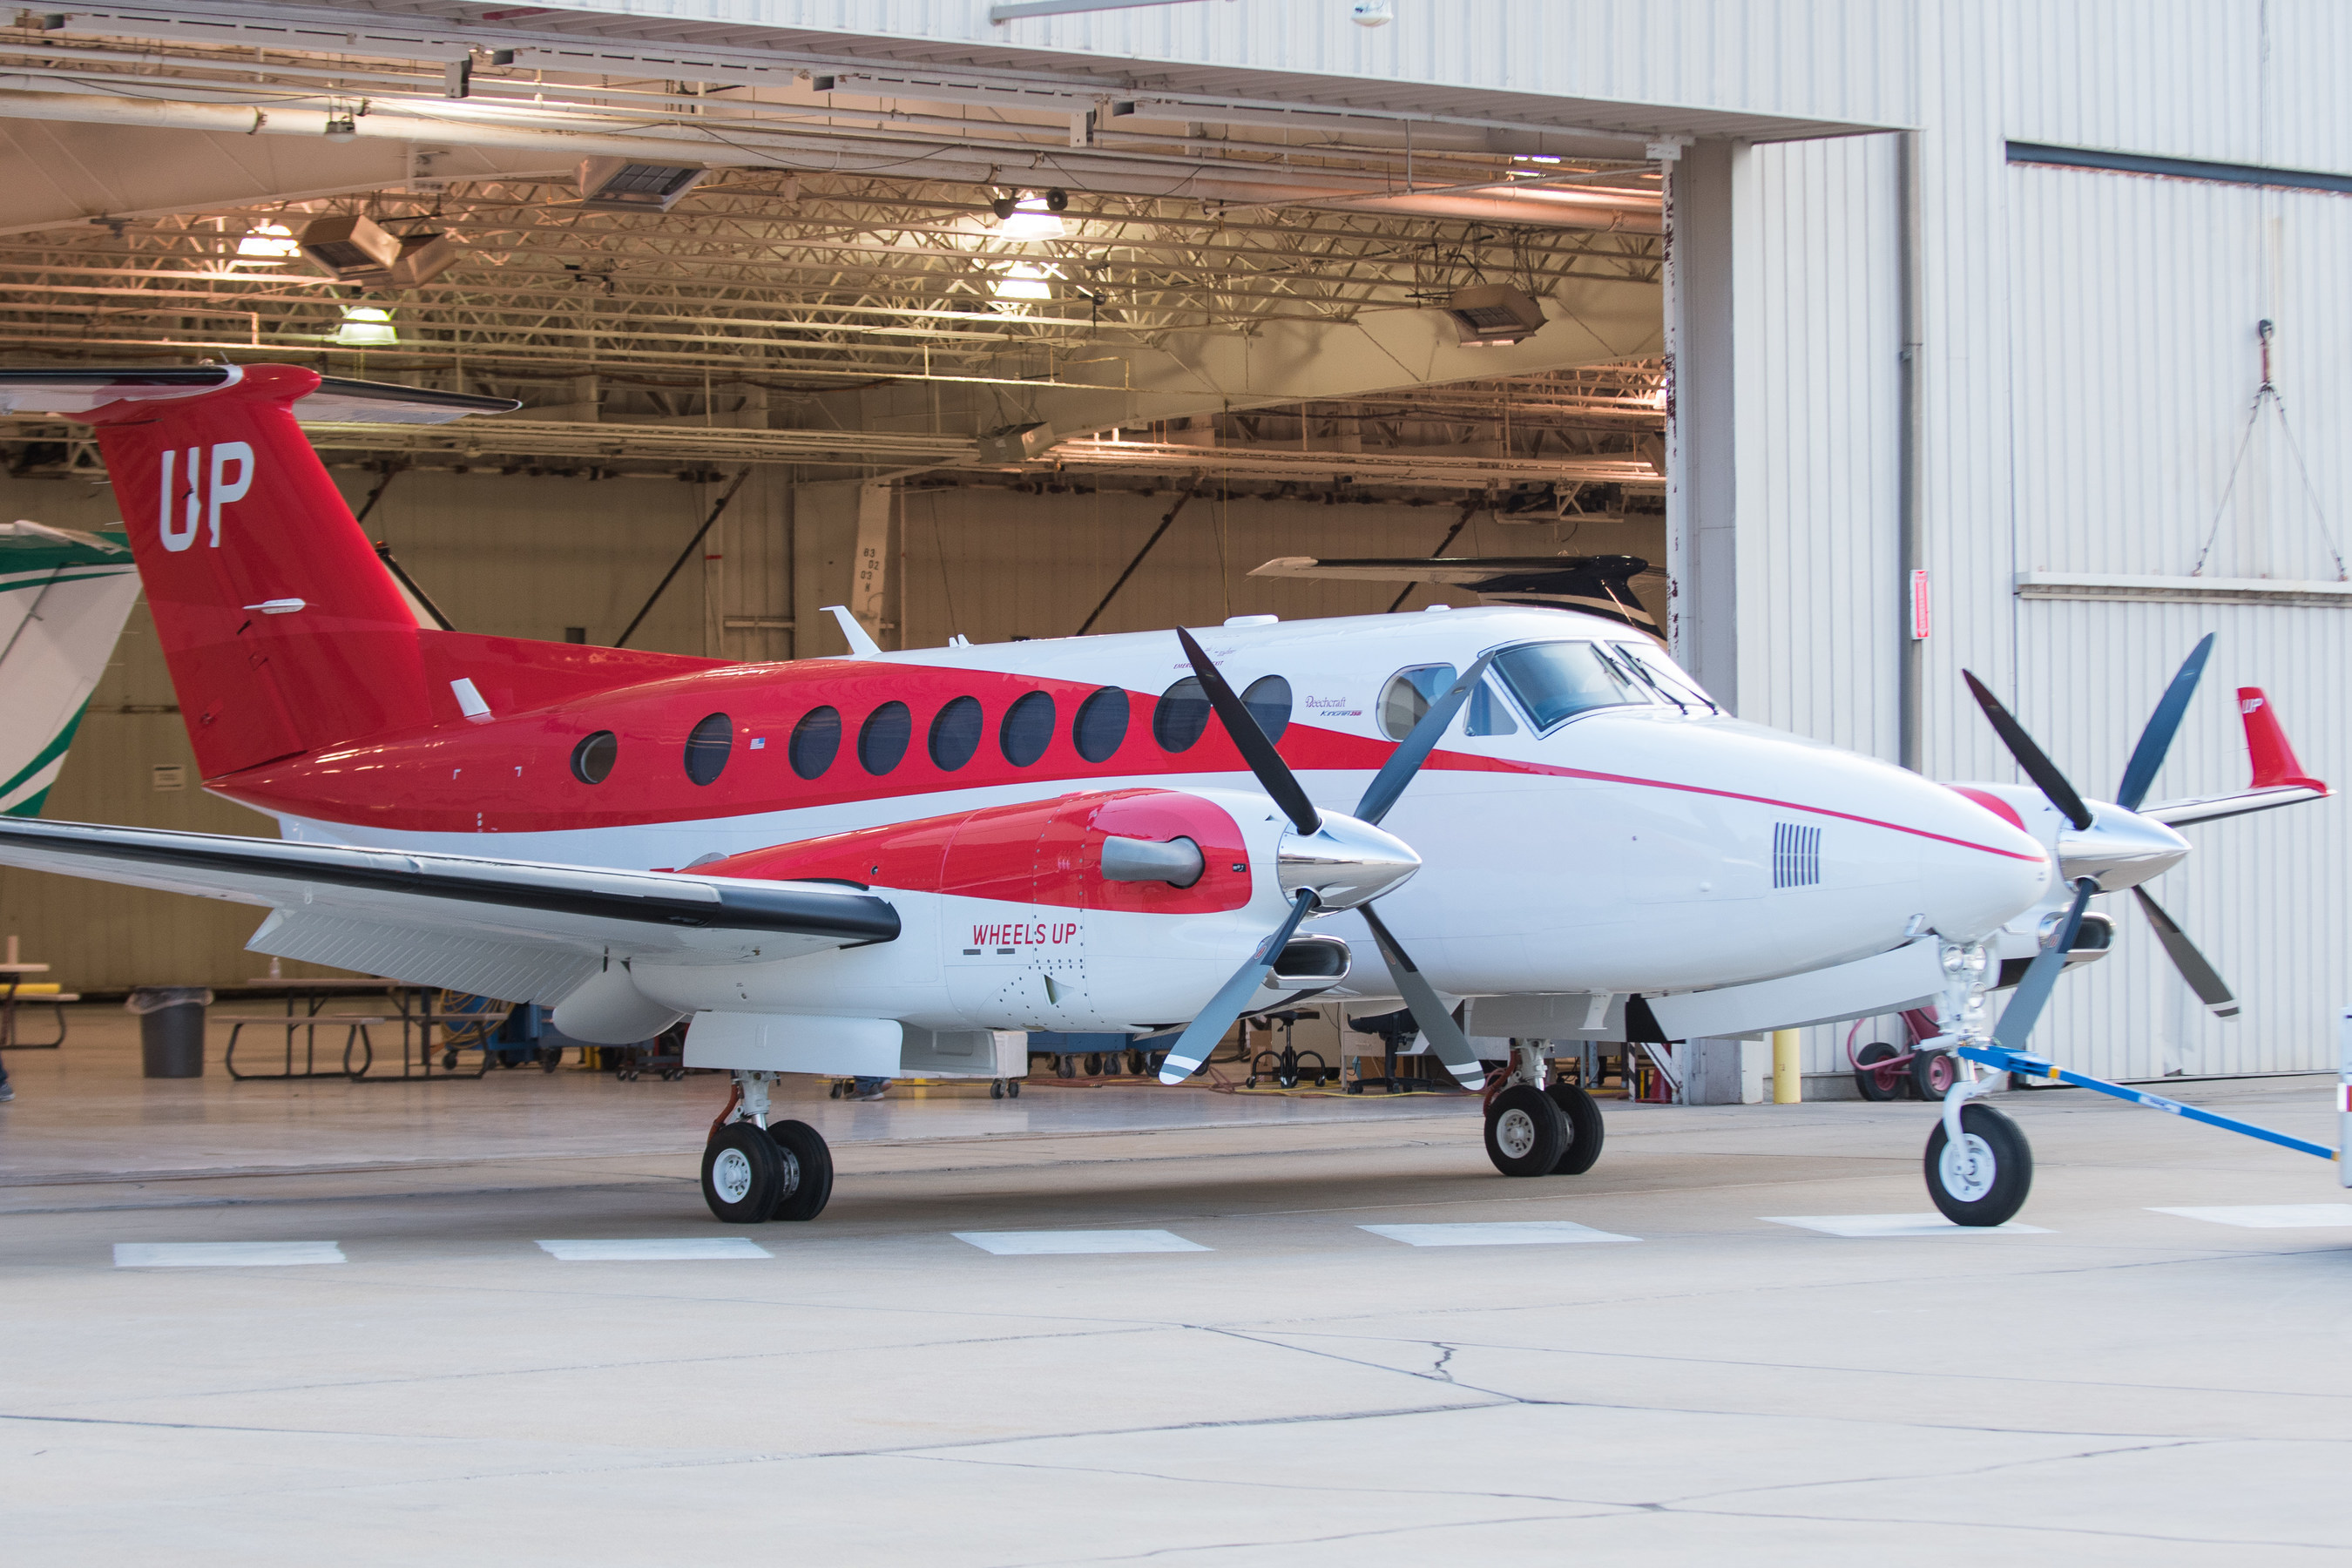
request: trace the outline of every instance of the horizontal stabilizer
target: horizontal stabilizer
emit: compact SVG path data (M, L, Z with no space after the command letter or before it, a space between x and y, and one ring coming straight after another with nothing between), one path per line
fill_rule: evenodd
M2220 819L2329 797L2333 792L2325 782L2308 775L2297 758L2270 700L2260 688L2240 688L2237 692L2252 773L2248 789L2215 795L2175 800L2140 807L2140 814L2172 826Z
M190 399L237 384L243 377L243 366L200 365L80 370L0 370L0 414L83 415L114 403L164 402ZM295 405L297 417L306 422L394 424L442 424L472 415L508 412L520 405L514 400L330 377Z

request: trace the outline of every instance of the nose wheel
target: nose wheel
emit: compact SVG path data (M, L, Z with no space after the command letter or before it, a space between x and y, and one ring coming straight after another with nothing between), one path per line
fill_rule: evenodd
M1966 1104L1960 1110L1961 1137L1956 1143L1949 1138L1940 1119L1927 1143L1924 1159L1926 1183L1936 1207L1957 1225L1983 1227L2003 1225L2019 1212L2030 1193L2032 1177L2032 1153L2026 1137L2011 1120L1988 1105Z

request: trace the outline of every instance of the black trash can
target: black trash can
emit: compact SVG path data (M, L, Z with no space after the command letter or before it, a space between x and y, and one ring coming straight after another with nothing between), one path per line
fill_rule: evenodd
M126 1001L126 1008L141 1018L143 1076L152 1079L200 1078L204 1069L206 1008L213 999L213 993L205 987L148 987L132 990Z

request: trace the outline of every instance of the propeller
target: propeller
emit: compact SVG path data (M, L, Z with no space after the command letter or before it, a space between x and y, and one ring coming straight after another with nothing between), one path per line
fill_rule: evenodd
M2171 679L2139 736L2117 788L2116 805L2135 815L2149 792L2180 726L2216 639L2210 633L2197 644ZM2095 814L2061 772L1999 700L1970 672L1963 670L1964 680L2020 766L2079 833L2092 828ZM2076 881L2076 895L2057 944L2035 955L1996 1028L1996 1042L2019 1049L2042 1009L2078 931L2089 898L2101 889L2092 878ZM2142 887L2132 887L2137 902L2181 978L2218 1018L2235 1019L2241 1008L2226 983L2181 929Z
M1332 821L1318 812L1246 707L1190 633L1179 627L1177 635L1206 695L1263 789L1305 839L1328 834ZM1179 1084L1196 1071L1271 973L1283 948L1318 900L1315 889L1299 889L1286 920L1235 973L1170 1048L1159 1077L1163 1084ZM1358 904L1422 1032L1456 1080L1467 1089L1484 1087L1484 1065L1434 991L1366 899ZM1352 820L1375 826L1395 805L1491 663L1492 655L1482 658L1431 705L1369 784Z

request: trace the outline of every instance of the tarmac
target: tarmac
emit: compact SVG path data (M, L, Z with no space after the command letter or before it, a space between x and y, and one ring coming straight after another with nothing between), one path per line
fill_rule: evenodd
M1018 1100L964 1087L844 1103L812 1080L782 1109L824 1129L838 1157L834 1202L814 1223L721 1226L700 1203L696 1161L724 1079L623 1082L572 1068L435 1082L246 1082L203 1079L141 1079L131 1018L86 1006L62 1051L7 1053L20 1098L0 1108L0 1279L10 1332L0 1376L0 1501L10 1563L657 1564L772 1558L834 1565L1558 1563L2316 1563L2352 1552L2342 1478L2352 1466L2352 1208L2331 1164L2073 1090L1999 1097L2034 1142L2038 1179L2016 1224L1982 1233L1940 1224L1920 1181L1933 1108L1915 1103L1685 1108L1607 1103L1607 1152L1589 1175L1511 1182L1492 1172L1469 1097L1236 1094L1032 1079ZM2178 1097L2333 1143L2333 1080L2304 1078L2183 1085Z

